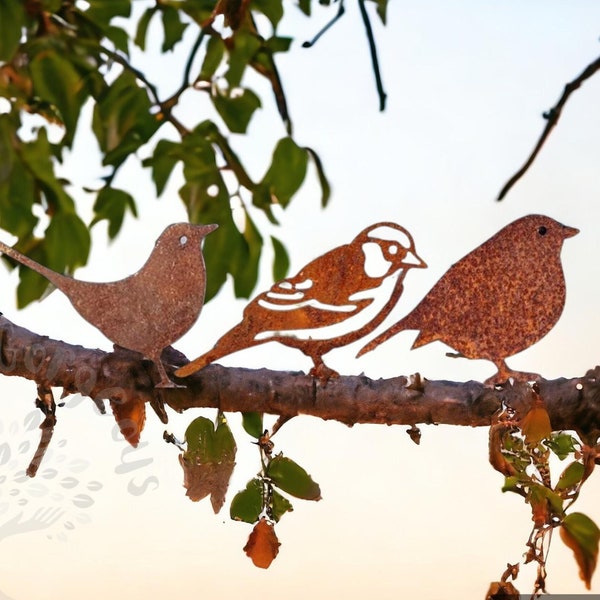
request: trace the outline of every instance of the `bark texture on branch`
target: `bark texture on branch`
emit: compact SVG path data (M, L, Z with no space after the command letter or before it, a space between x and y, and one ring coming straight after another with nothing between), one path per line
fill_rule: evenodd
M531 400L531 391L528 385L520 383L491 388L474 381L465 382L429 381L418 376L373 380L363 376L343 376L331 379L325 384L303 373L210 366L182 381L187 387L179 389L155 390L152 381L159 378L153 364L130 351L118 348L112 353L72 345L33 333L0 316L0 374L27 378L42 386L63 387L64 395L79 393L90 398L103 409L104 399L119 404L156 402L157 393L164 403L179 412L195 407L217 407L226 412L255 411L285 416L306 415L335 420L351 425L358 423L415 425L430 423L469 426L489 426L493 415L505 402L521 415L525 413ZM595 444L600 432L600 367L594 367L582 377L539 382L539 391L547 406L553 430L575 430L587 444ZM169 373L187 361L183 354L168 348L163 355Z

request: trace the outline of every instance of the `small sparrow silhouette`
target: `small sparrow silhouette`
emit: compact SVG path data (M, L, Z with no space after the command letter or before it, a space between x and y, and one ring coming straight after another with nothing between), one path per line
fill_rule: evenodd
M10 247L0 242L0 251L44 276L66 295L80 315L97 328L115 344L140 353L155 363L160 375L160 381L155 387L162 388L178 387L169 378L161 361L162 350L180 338L197 320L204 302L205 284L205 269L200 242L218 225L194 225L186 223L169 225L159 237L151 254L144 266L136 273L120 281L103 283L81 281L56 272L36 262Z
M539 379L539 375L514 371L507 366L505 359L529 347L548 333L559 319L565 303L566 289L560 254L564 240L577 234L578 230L561 224L547 216L529 215L511 223L452 266L440 279L413 311L361 349L357 357L372 350L402 330L420 330L412 348L416 348L437 340L444 342L468 358L490 360L497 366L498 372L485 382L489 384L504 382L510 377L520 380Z
M324 365L321 356L333 349L351 343L373 331L385 318L395 305L403 290L403 280L410 267L424 268L426 264L417 256L412 238L405 229L395 223L381 222L366 228L351 243L335 248L309 263L295 276L276 283L267 291L254 298L245 308L242 322L220 338L213 349L176 371L178 377L188 376L214 361L236 351L271 341L275 341L299 349L314 362L310 374L325 380L338 374ZM343 324L344 333L338 333L333 326Z

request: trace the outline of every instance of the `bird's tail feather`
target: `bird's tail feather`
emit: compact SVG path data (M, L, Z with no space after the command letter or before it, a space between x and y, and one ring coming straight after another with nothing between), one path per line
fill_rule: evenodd
M60 283L64 276L42 265L17 251L4 243L0 242L0 252L35 271L50 281L58 287L60 286Z
M182 378L189 376L202 369L209 364L223 355L216 353L213 349L176 370L175 375Z
M399 321L387 330L367 343L356 355L357 358L373 350L381 344L388 340L388 339L401 331L412 328L406 323L406 318Z
M257 345L270 340L256 340L249 330L246 323L243 321L229 331L220 338L212 349L185 365L179 368L174 374L179 377L186 377L198 371L211 363L237 351Z

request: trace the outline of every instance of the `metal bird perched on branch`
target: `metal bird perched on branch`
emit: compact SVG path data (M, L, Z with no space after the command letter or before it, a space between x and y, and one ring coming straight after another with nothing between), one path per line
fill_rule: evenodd
M444 342L468 358L490 360L497 366L498 372L485 382L489 384L503 382L512 377L519 380L537 379L540 375L510 370L504 359L527 348L545 336L555 325L564 309L566 289L560 254L564 240L577 234L580 230L563 225L544 215L529 215L512 222L452 266L440 279L413 311L361 349L357 356L370 351L402 330L420 330L411 348L416 348L437 340Z
M409 269L427 267L416 253L412 236L402 227L392 222L381 222L366 228L351 242L336 248L317 258L301 269L297 275L274 284L270 289L253 299L245 308L242 321L219 339L213 349L176 371L178 377L188 376L214 361L239 350L272 341L296 348L312 359L314 365L310 373L324 380L338 374L323 363L322 356L334 348L349 344L370 333L385 319L397 302L403 290L403 280Z
M205 267L201 249L202 240L218 225L194 225L186 223L169 225L159 237L151 254L142 268L134 274L119 281L103 283L77 280L49 269L8 246L0 242L0 252L41 274L65 294L79 314L117 345L140 353L154 363L160 375L160 382L154 387L163 388L178 387L169 378L161 361L161 352L187 332L197 319L203 306L205 290Z

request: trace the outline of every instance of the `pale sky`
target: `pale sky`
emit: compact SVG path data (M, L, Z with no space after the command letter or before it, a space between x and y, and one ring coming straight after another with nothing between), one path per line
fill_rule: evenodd
M248 598L272 594L285 599L324 598L483 598L490 581L498 579L507 565L521 560L531 523L529 507L516 495L501 494L503 479L487 462L487 430L423 426L421 446L414 445L401 427L344 425L297 417L275 437L276 448L303 465L321 485L322 502L294 501L294 512L283 517L276 530L282 544L279 555L268 571L256 569L242 551L251 527L230 521L227 507L216 517L207 501L195 505L185 497L176 449L162 442L163 427L151 413L139 448L134 452L117 436L111 415L99 416L90 400L71 399L60 413L54 444L36 479L19 483L14 476L27 465L39 435L29 419L36 390L31 381L2 378L3 411L0 422L0 486L0 596L18 600L127 598L131 600L188 595ZM347 2L347 14L311 51L299 48L336 9L314 9L319 18L308 20L292 9L280 32L297 35L296 51L280 61L298 142L318 150L334 189L330 206L322 212L314 176L282 216L276 234L287 243L294 273L313 257L350 240L369 223L392 220L408 228L429 268L408 273L401 301L386 325L406 314L452 264L507 223L529 213L543 213L582 231L562 249L568 296L562 319L542 341L508 361L511 366L553 378L580 376L597 364L600 241L595 228L600 214L599 129L600 74L577 91L533 168L501 204L493 198L529 153L544 125L541 114L555 103L565 85L599 55L600 3L594 0L464 1L397 2L390 2L387 29L374 22L389 106L380 114L366 44L355 3ZM158 202L149 179L132 160L118 184L131 189L138 201L140 220L128 219L121 238L107 247L104 226L97 226L90 264L76 273L81 279L115 280L139 269L165 225L186 219L175 182ZM409 351L415 333L406 331L357 361L360 343L327 354L326 363L341 373L385 377L419 372L429 379L483 380L494 372L491 363L449 359L441 342ZM42 334L91 347L110 349L109 341L80 318L60 292L20 312L14 306L16 278L1 270L2 311L10 320ZM235 301L228 285L176 347L192 357L204 352L241 317L244 301ZM267 96L263 108L252 124L249 138L232 141L257 178L265 171L273 143L285 133ZM296 350L268 344L227 357L222 364L287 370L310 369L310 361ZM554 593L585 593L571 554L556 534L549 554L547 588ZM230 416L239 451L228 502L258 470L258 456L237 415ZM89 185L99 173L83 140L64 170L76 183ZM598 477L592 478L575 507L600 523ZM167 429L181 438L188 422L200 414L213 418L213 410L171 416ZM528 594L536 569L524 566L516 586ZM197 119L198 106L189 100L181 118ZM153 64L153 78L170 76L168 64ZM270 286L270 265L266 263L257 292ZM18 533L17 523L39 524L39 530ZM600 592L598 574L591 592Z

